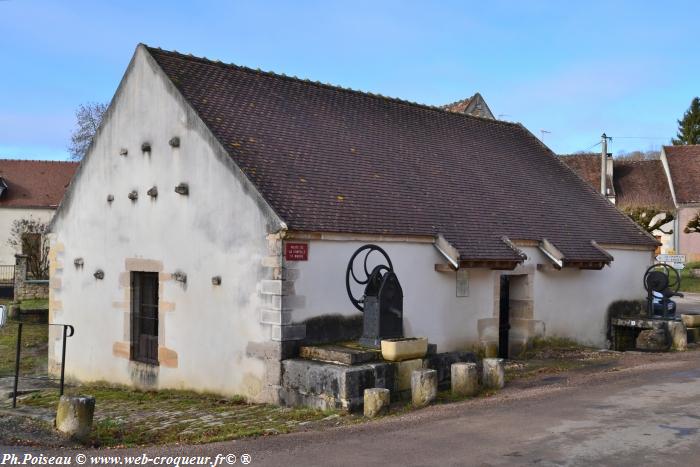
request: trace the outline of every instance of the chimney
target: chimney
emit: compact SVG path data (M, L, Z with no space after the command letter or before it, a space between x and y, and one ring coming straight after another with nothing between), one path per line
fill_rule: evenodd
M608 171L607 166L607 137L604 132L601 137L601 160L600 183L600 191L603 196L607 197L607 175Z

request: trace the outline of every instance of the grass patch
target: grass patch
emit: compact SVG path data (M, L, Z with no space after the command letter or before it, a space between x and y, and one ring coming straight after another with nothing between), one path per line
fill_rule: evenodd
M105 447L155 445L179 443L205 443L235 439L252 436L262 436L293 431L305 422L318 422L336 413L305 408L288 408L262 404L248 404L241 397L225 398L210 394L203 394L187 391L162 390L157 392L143 391L97 384L66 389L67 394L88 394L96 397L96 408L92 444ZM54 410L58 401L58 394L54 389L35 393L21 400L21 404Z
M510 360L506 363L505 372L506 382L539 376L559 373L598 365L606 360L617 357L612 354L601 353L589 347L584 346L568 338L554 337L536 338L531 341L531 345L520 354L518 358Z
M685 292L700 292L700 278L692 277L691 273L691 269L700 269L700 262L691 262L687 263L684 269L680 271L681 279L680 291Z
M20 303L20 310L48 310L48 298L45 299L32 299L22 300Z
M20 366L20 374L25 376L43 373L47 372L48 350L48 324L27 324L23 326ZM3 328L0 328L0 377L14 375L15 358L17 334L18 327L15 321L10 320Z
M547 358L550 353L568 353L586 349L586 347L570 339L561 337L538 338L531 339L530 345L520 354L519 358L523 359L542 358Z

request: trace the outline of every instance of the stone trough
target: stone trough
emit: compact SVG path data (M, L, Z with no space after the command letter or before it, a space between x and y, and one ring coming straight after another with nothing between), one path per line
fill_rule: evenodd
M677 320L646 318L626 318L622 317L611 319L612 337L612 349L619 351L637 350L648 351L685 351L687 347L689 333L683 321Z
M451 364L463 362L477 362L476 356L470 352L431 353L421 358L395 362L383 360L379 351L354 344L332 344L334 345L301 346L299 353L300 358L287 359L282 362L282 386L280 390L280 399L286 406L306 406L322 409L341 409L353 412L361 411L363 407L365 389L382 388L390 390L392 400L406 399L410 398L411 386L411 375L414 370L428 369L435 370L439 389L449 389L451 378Z

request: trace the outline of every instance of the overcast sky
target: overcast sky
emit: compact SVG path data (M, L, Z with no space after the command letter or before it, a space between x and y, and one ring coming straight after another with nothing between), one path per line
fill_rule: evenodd
M434 105L447 103L481 92L495 115L522 123L539 137L545 129L544 142L559 154L585 150L596 144L604 131L613 136L612 151L658 148L676 134L677 120L700 92L699 2L584 1L522 1L389 1L315 2L309 1L135 2L0 0L0 157L51 159L65 159L76 106L89 101L109 102L138 42L164 48Z

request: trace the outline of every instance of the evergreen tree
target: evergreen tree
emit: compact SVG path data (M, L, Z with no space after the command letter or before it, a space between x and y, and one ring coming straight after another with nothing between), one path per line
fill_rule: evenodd
M673 139L672 142L675 145L679 145L700 144L700 98L696 97L692 100L690 107L684 114L682 119L678 120L679 128L677 135L677 139Z

